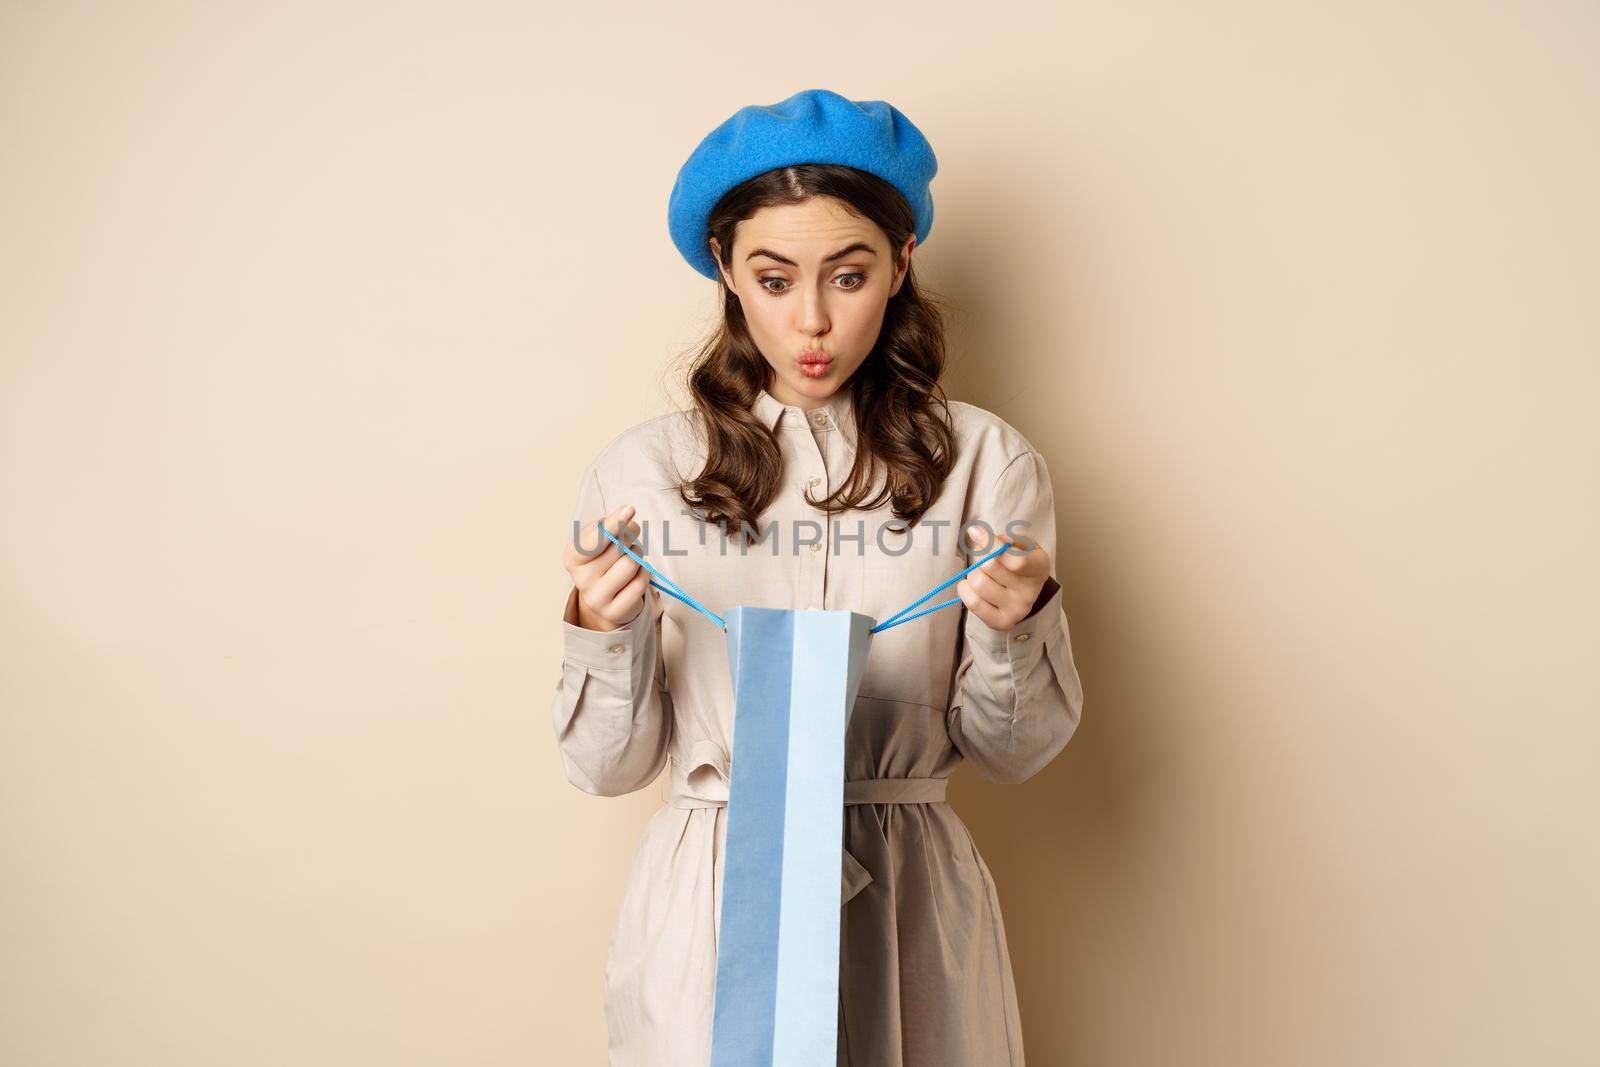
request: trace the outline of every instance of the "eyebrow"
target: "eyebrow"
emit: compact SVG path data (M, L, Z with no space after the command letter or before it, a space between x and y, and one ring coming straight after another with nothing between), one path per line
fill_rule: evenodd
M836 261L856 252L863 252L869 255L876 255L875 250L867 243L858 241L839 250L823 258L822 263L830 263ZM747 260L759 256L764 256L794 268L799 265L794 261L767 248L757 248L747 255Z

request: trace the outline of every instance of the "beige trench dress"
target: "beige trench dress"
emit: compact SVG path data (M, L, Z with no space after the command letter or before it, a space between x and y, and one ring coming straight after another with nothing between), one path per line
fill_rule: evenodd
M854 1067L1020 1067L1024 1062L1020 1017L995 883L964 824L944 798L945 781L964 757L987 779L1010 784L1030 778L1056 756L1077 728L1083 698L1057 582L1051 577L1030 615L1008 631L993 630L959 603L874 634L846 737L838 1064ZM569 592L564 617L564 659L551 714L565 776L587 793L611 797L644 788L664 770L661 807L650 817L635 850L605 962L603 992L611 1067L705 1067L709 1060L733 715L726 635L712 620L653 588L634 623L609 633L576 626L576 589ZM704 454L691 412L674 412L640 423L613 439L582 473L573 520L586 525L622 503L635 504L642 542L634 550L714 613L738 605L856 611L884 620L984 554L956 544L963 522L981 518L997 531L1020 519L1055 559L1053 496L1045 460L1018 431L987 410L952 400L957 461L934 507L908 532L887 509L825 514L803 500L808 491L819 500L847 476L856 447L847 389L809 413L762 392L752 408L777 435L784 463L781 491L757 527L769 540L748 547L689 516L673 485L699 472ZM917 610L956 595L953 584Z

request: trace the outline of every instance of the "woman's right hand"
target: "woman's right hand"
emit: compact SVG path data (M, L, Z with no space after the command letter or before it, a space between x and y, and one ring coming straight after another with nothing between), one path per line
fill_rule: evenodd
M563 564L578 591L578 625L583 628L604 632L616 631L634 620L643 608L651 574L598 531L599 519L580 530L577 545L569 539L563 548ZM631 520L635 510L632 505L622 505L603 519L607 531L633 549L641 528ZM605 549L597 553L593 550L603 542Z

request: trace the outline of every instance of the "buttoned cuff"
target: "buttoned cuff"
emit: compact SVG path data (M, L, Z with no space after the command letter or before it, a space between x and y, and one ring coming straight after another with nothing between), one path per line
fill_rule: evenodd
M632 621L615 631L601 631L585 628L577 624L578 591L575 585L569 593L563 616L564 658L594 669L625 671L632 669L636 653L642 653L653 634L649 630L653 625L653 610L648 590L644 603Z
M1061 607L1061 587L1053 575L1048 577L1028 615L1007 630L994 629L969 610L966 618L965 637L972 645L993 653L1010 650L1014 658L1041 648L1045 639L1061 627L1064 617Z

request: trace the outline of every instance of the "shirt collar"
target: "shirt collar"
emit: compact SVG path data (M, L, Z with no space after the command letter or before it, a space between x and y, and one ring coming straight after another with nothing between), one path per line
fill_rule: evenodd
M838 429L845 444L853 451L856 446L856 424L853 405L853 389L848 385L837 391L820 405L808 411L797 406L784 404L763 388L750 408L765 425L776 430L786 419L795 427L830 426ZM818 413L825 414L826 424L818 424L813 421Z

